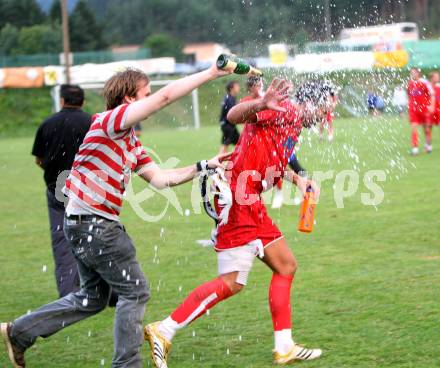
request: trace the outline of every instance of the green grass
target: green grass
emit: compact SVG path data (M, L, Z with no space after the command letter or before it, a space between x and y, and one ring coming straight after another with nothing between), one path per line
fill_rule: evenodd
M440 367L440 307L440 219L439 215L440 147L438 128L434 133L436 149L432 155L407 156L409 130L406 122L391 118L362 120L336 120L336 139L332 145L319 141L315 135L304 133L304 141L299 153L300 159L309 170L343 170L358 167L361 174L370 169L387 169L387 180L382 185L385 193L384 202L376 207L361 205L360 192L367 192L362 184L355 195L344 201L345 208L336 209L331 180L324 182L322 199L317 208L317 224L314 233L307 235L296 232L298 206L286 206L270 213L283 231L299 262L299 267L292 294L294 333L298 342L323 348L324 355L321 360L303 364L308 367ZM9 320L54 299L56 295L42 172L34 164L30 154L32 138L22 137L0 140L0 200L1 278L0 321ZM267 302L267 291L271 273L258 261L250 276L248 287L240 294L216 308L175 337L170 367L271 367L272 331ZM152 295L147 307L145 322L155 321L168 315L190 290L202 282L216 276L216 257L212 250L198 247L194 240L209 237L212 222L203 214L180 215L172 207L159 223L142 222L126 202L122 218L137 247L139 261L151 283ZM104 358L104 366L110 366L112 351L112 330L114 310L110 309L46 339L41 339L27 352L28 366L35 368L68 367L98 367ZM184 165L212 155L217 151L219 136L218 127L206 127L199 131L146 131L142 140L145 146L152 147L163 160L175 155ZM191 209L190 194L191 186L187 184L175 190L183 209ZM165 205L163 196L156 195L142 206L156 215ZM4 354L0 354L0 367L8 367ZM144 183L135 178L135 187L140 190ZM147 367L147 349L143 350Z

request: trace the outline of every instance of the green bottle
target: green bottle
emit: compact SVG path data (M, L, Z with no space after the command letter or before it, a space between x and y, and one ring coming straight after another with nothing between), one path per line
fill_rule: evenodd
M236 55L221 54L218 58L216 64L219 69L230 71L236 74L244 74L257 76L261 76L263 75L262 71L258 70L247 63L242 59L235 56Z

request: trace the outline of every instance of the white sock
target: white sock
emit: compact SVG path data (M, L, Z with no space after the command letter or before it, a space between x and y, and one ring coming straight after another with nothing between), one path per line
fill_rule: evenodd
M169 316L165 320L161 321L158 327L159 332L168 340L171 341L176 333L181 327Z
M281 354L285 354L289 352L292 348L294 344L292 337L291 329L283 329L285 330L275 331L274 333L275 351L276 351Z

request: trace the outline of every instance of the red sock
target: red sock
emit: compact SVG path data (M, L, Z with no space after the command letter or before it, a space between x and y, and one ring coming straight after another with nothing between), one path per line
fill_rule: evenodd
M179 328L184 327L205 313L209 309L210 309L219 302L226 299L233 294L227 284L220 278L217 278L202 285L201 285L192 291L184 301L171 315L172 320L176 322L179 326Z
M418 147L418 135L417 128L413 128L412 131L412 146L414 147Z
M270 284L269 293L269 303L272 316L274 331L280 331L286 329L291 329L291 310L290 297L291 285L293 281L293 275L285 276L274 273Z

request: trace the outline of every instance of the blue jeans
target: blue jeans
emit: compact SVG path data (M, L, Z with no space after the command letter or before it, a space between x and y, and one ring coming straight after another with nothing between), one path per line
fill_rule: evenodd
M78 264L78 269L81 282L81 289L43 307L14 321L11 333L11 339L16 345L24 350L31 346L38 337L47 337L72 324L98 313L104 309L109 301L110 287L118 297L114 327L114 353L111 367L129 367L137 368L142 366L140 351L143 339L142 324L146 303L149 297L149 287L136 259L136 251L131 240L120 223L90 216L84 221L64 219L64 232Z
M63 203L60 202L56 199L55 194L52 190L48 189L46 191L49 217L51 234L53 256L55 263L55 275L59 297L63 297L72 292L75 292L79 290L79 279L77 263L70 246L64 234L63 228L65 207Z

